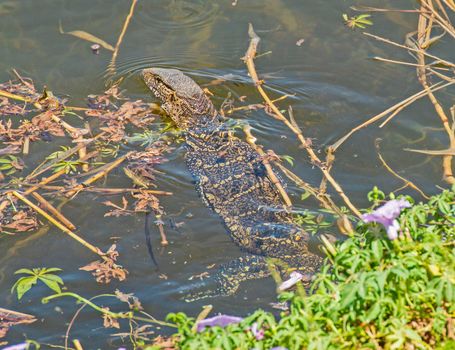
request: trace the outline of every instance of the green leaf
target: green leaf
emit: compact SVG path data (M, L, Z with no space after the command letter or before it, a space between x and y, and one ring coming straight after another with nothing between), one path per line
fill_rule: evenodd
M343 291L340 302L340 307L341 309L345 308L354 301L357 293L357 285L351 283L346 286Z
M28 274L32 275L36 274L30 269L29 269L24 268L20 269L14 272L14 274Z
M13 287L13 289L16 289L17 295L18 300L20 300L27 291L31 289L32 286L36 284L37 280L38 279L34 276L30 276L32 277L23 277L19 279Z
M364 322L367 323L369 323L377 318L381 311L381 306L379 301L377 301L377 302L373 304L367 312Z
M57 276L53 276L51 277L58 278L58 280L57 280L50 278L51 276L41 276L43 277L39 277L38 279L45 283L48 287L57 293L61 293L61 289L60 288L59 283L63 284L63 281Z
M44 272L45 273L47 274L53 272L57 272L64 271L60 268L43 268Z

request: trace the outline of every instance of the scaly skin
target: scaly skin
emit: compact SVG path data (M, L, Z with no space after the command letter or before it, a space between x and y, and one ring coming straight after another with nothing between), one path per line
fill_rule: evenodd
M185 133L187 167L197 182L197 189L206 204L221 217L233 240L243 250L250 254L223 266L215 277L218 284L217 290L195 294L189 300L211 296L232 294L238 289L239 283L245 280L265 277L269 275L265 257L277 258L292 268L312 275L322 263L320 257L308 251L308 234L292 222L291 214L285 210L280 196L267 174L259 154L248 144L224 131L218 112L198 84L178 70L153 68L143 70L142 76L147 86L163 102L162 107Z

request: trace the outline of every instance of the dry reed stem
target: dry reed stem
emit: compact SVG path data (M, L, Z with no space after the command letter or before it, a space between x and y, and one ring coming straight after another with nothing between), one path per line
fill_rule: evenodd
M428 200L430 197L429 197L417 186L412 182L403 177L397 173L389 166L380 153L379 142L376 142L376 146L378 157L382 164L386 169L388 171L394 176L404 182L404 186L399 189L402 189L408 187L412 188L421 194L424 198Z
M432 103L437 114L438 115L449 138L450 148L455 148L455 136L452 127L444 110L431 90L427 80L425 66L425 44L430 40L432 27L433 27L433 18L436 17L441 20L442 18L434 8L431 0L421 0L421 12L419 16L417 38L416 46L418 63L422 66L417 68L417 74L421 84L427 92L427 95ZM455 178L452 171L452 155L443 155L443 175L446 182L450 184L455 184ZM431 17L429 18L423 14L425 9L430 9L431 13ZM452 35L455 34L455 31L451 25L448 28L444 27L448 33L453 32Z
M137 0L132 0L132 1L129 12L127 16L123 25L122 30L119 36L112 55L111 61L109 65L108 69L113 76L116 72L116 61L121 43L122 43L124 36L134 13L134 10L137 3Z
M271 109L275 118L286 124L297 137L301 144L309 155L313 163L318 166L323 174L331 184L335 190L352 212L360 218L361 214L346 195L341 187L327 170L326 165L322 163L318 156L315 153L303 135L296 123L292 123L287 119L284 116L268 96L262 87L263 81L259 80L254 61L256 54L260 38L254 31L252 24L250 22L248 32L250 39L250 44L243 59L248 69L248 71L256 87L266 103Z
M317 188L315 188L306 182L297 175L283 165L279 163L275 162L274 165L279 168L284 175L289 179L294 182L296 186L302 189L312 195L315 199L319 201L324 208L334 212L335 213L340 216L344 215L337 206L332 200L329 195L324 193L320 193Z
M92 187L88 187L81 190L81 191L98 193L110 195L114 195L124 193L137 193L141 192L150 194L155 195L160 195L169 196L173 195L173 192L136 188L104 188ZM39 187L42 189L54 191L65 192L73 190L72 188L68 189L63 186L55 186L43 185ZM30 184L22 184L22 186L35 186Z
M393 41L367 32L363 32L364 35L368 36L377 40L383 42L414 52L418 53L419 50L416 49L405 45L399 44ZM433 55L426 52L422 53L428 57L440 62L450 67L451 67L455 68L455 63L453 63L449 61L444 60L438 57Z
M75 140L78 144L82 144L83 146L79 149L78 154L80 159L82 159L86 157L87 155L87 150L86 146L85 141L82 135L79 135ZM89 164L85 163L83 163L82 165L82 169L85 173L86 172L89 170Z
M56 115L52 115L52 119L58 123L63 127L64 127L71 137L81 146L78 150L79 158L81 159L85 158L87 154L87 150L85 140L83 137L83 129L76 128L67 123L57 116ZM83 164L82 165L82 170L86 173L89 169L89 165L85 163Z
M379 56L375 56L371 59L378 61L389 63L398 64L402 65L418 67L422 65L420 65L415 63L403 61L396 60L384 58ZM439 67L435 67L435 69L450 71L450 69L446 68ZM426 67L430 66L431 65L427 65Z
M455 11L455 4L454 0L444 0L444 2L451 10Z
M41 187L55 180L66 173L66 169L62 169L48 177L43 179L36 185L28 189L25 193L25 195L27 195L35 191ZM92 157L99 152L94 151L96 152L87 153L83 159L79 159L79 161L84 161Z
M39 103L35 102L30 98L21 96L16 94L10 93L4 90L0 90L0 96L2 96L16 100L21 101L28 103L33 103L34 107L39 108L37 109L42 109L42 107Z
M83 348L79 340L78 339L74 339L73 342L75 349L76 350L83 350Z
M55 173L47 178L43 179L39 184L35 185L34 185L25 192L24 191L24 195L27 195L35 191L43 185L44 185L54 180L59 177L65 173L65 169L63 169L56 173ZM0 213L10 204L10 200L4 200L4 201L0 203Z
M262 158L262 162L264 166L271 181L276 188L280 194L284 202L287 207L292 207L292 202L287 194L278 178L275 174L267 158L267 154L263 151L262 147L256 144L256 137L253 136L251 132L251 128L248 124L243 127L243 130L246 136L246 140L252 147L260 156Z
M25 136L24 139L23 148L23 152L22 150L23 155L27 155L29 154L30 144L30 140L29 136Z
M351 136L356 132L361 129L383 118L391 113L394 113L397 109L401 108L400 110L416 101L417 100L425 96L428 92L424 89L412 95L405 99L390 107L384 111L372 117L365 122L359 125L352 129L345 135L339 139L333 144L330 147L335 151ZM442 82L438 82L429 89L434 92L449 86L455 83L455 82L449 82L442 85Z
M75 230L76 228L74 224L73 224L50 203L37 192L33 192L32 195L39 203L53 215L69 229L71 230Z
M49 183L55 180L61 176L62 175L66 173L66 169L62 169L46 178L42 179L38 184L28 189L24 194L27 195L35 191L40 188L40 187Z
M82 190L90 184L105 176L112 170L122 163L129 155L131 153L128 153L118 158L112 162L103 166L103 170L96 173L80 184L76 186L72 189L66 194L68 197L72 197L80 191Z
M43 216L54 225L87 248L96 254L102 257L105 255L100 249L86 241L70 230L65 226L46 212L37 206L17 191L10 192L16 197L22 201L35 211Z

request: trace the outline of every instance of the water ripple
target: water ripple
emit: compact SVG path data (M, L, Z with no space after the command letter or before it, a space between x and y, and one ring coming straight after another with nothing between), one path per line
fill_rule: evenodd
M219 6L216 2L199 0L185 1L181 1L171 0L164 8L161 1L148 1L143 3L142 8L135 17L135 20L144 25L151 26L160 31L166 31L178 29L187 29L191 28L202 27L212 22L215 18L219 11ZM157 13L157 9L161 10Z

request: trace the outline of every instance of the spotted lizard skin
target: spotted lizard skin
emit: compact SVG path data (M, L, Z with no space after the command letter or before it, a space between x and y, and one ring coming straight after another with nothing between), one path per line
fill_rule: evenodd
M185 133L186 160L189 171L195 179L198 192L207 206L219 215L226 227L232 239L247 255L224 265L214 276L217 286L214 290L195 293L186 299L192 300L213 296L234 294L241 282L250 279L266 277L270 274L266 258L275 258L285 263L289 268L281 274L294 270L299 270L310 275L318 269L322 259L308 250L308 234L292 222L292 215L287 211L277 190L268 176L259 154L247 143L234 136L224 128L221 118L210 100L193 80L178 70L173 69L151 68L143 70L142 77L147 86L162 102L162 107L173 120Z

